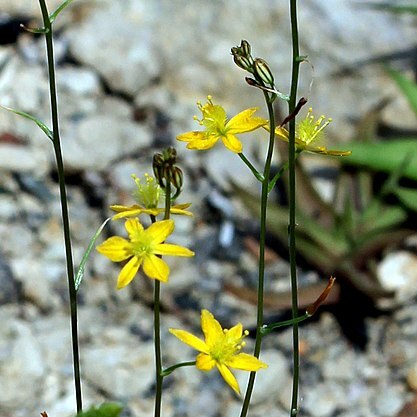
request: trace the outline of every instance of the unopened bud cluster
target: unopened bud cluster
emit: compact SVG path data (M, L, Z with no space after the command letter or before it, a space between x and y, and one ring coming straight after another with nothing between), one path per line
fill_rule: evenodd
M176 190L175 194L173 198L176 198L180 194L183 183L183 174L181 169L176 165L177 161L177 154L175 148L169 147L161 153L156 153L153 158L153 170L155 177L159 184L162 189L166 190L168 184L171 184Z
M253 58L251 54L251 46L246 40L242 40L240 46L234 47L231 50L235 64L242 69L254 75L257 82L263 85L270 85L272 88L274 85L274 77L270 68L266 61L260 58Z

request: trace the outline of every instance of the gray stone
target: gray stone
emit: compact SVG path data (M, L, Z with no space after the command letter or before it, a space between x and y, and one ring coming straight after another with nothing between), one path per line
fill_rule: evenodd
M113 161L149 146L151 139L149 132L142 126L127 119L123 120L110 114L103 114L86 118L80 122L76 130L72 131L65 139L63 143L64 152L66 156L66 164L69 169L77 169L102 170L108 167Z

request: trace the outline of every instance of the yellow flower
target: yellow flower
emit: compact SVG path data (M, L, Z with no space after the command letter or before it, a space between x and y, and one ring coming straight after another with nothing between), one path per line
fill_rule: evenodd
M325 121L325 116L320 116L316 121L312 113L312 109L310 108L305 118L296 125L296 133L295 140L297 151L303 151L334 156L347 156L351 154L351 151L329 150L325 147L320 145L313 145L314 142L320 142L323 137L324 130L332 120L330 118ZM281 139L287 142L289 141L289 132L283 127L277 126L274 133Z
M122 269L118 277L117 288L120 289L128 285L133 279L142 264L144 273L150 278L159 280L163 282L167 282L169 274L169 268L165 261L160 258L161 255L182 256L190 257L195 253L184 247L172 244L163 243L166 239L174 230L174 224L173 220L166 220L155 222L145 230L137 218L126 220L125 227L129 236L129 240L116 236L111 237L97 247L98 252L104 255L114 262L119 262L130 259Z
M229 386L238 394L240 394L240 389L237 380L228 367L248 371L257 371L262 368L267 368L267 365L254 356L240 352L245 345L243 338L248 335L248 331L243 332L242 325L239 323L230 329L222 329L220 324L208 310L202 310L201 315L201 326L205 337L205 341L184 330L173 329L169 329L170 332L183 342L201 352L197 355L196 362L197 369L204 371L210 371L215 365L222 376Z
M137 188L133 195L138 203L131 206L115 205L110 206L111 209L118 213L111 218L114 220L122 218L138 216L143 213L155 216L165 212L165 208L160 206L164 198L164 194L162 189L153 177L145 173L145 179L139 179L136 175L132 175L137 187ZM192 205L190 203L172 205L170 209L170 213L173 214L192 216L192 212L185 210Z
M200 120L195 116L200 125L205 127L205 131L194 131L185 133L177 136L177 140L187 142L187 148L190 149L204 150L212 148L220 138L226 147L233 152L238 153L242 153L242 144L236 136L238 134L250 132L267 124L267 120L257 117L251 117L256 112L257 108L249 108L239 113L228 121L225 110L222 106L213 104L211 96L208 96L208 102L202 106L201 102L196 103L202 114L202 119Z

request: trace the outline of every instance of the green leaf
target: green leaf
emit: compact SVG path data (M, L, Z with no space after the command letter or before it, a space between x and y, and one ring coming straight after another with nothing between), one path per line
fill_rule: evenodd
M123 409L122 405L117 403L104 403L98 407L92 406L89 410L78 413L75 417L118 417Z
M49 19L51 24L52 24L61 11L62 11L74 0L66 0L52 13L50 14Z
M78 290L84 276L85 266L85 265L94 246L97 239L108 222L111 218L111 217L105 220L98 229L90 241L90 242L83 256L76 274L75 279L75 289Z
M407 138L405 139L397 139L390 141L373 143L356 141L347 143L346 148L351 150L352 154L347 158L340 158L339 162L346 165L362 167L376 171L391 173L399 169L404 163L406 157L410 158L403 172L403 176L417 181L417 138Z
M396 188L393 192L401 202L405 206L411 210L416 211L417 213L417 190L412 189L408 188L400 187L401 188Z
M53 141L53 133L42 121L38 119L34 116L22 111L15 110L15 109L0 105L3 108L14 113L32 121L36 123L41 130L42 130L51 141Z
M400 72L388 67L385 69L388 74L396 83L408 101L410 105L416 116L417 116L417 84L405 76Z
M393 5L389 3L366 3L365 5L370 7L371 8L378 10L386 11L399 14L404 13L417 14L417 6L409 5Z
M360 226L359 224L360 233L359 237L361 241L364 241L375 236L385 230L393 229L406 219L407 215L403 208L395 206L383 206L378 199L374 199L374 200L363 213L360 219Z

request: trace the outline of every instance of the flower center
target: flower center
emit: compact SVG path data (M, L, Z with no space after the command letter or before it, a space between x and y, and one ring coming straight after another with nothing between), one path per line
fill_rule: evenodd
M248 331L244 332L243 336L238 338L230 336L230 335L227 329L224 329L222 337L219 338L210 349L210 356L216 361L220 363L225 363L229 360L241 350L246 344L242 339L248 335Z
M141 205L147 209L152 208L157 208L163 198L163 191L154 178L146 173L145 172L144 178L140 179L136 175L132 175L137 187L133 194L134 199Z
M321 116L315 121L312 112L312 108L310 108L305 118L298 123L297 128L297 137L298 141L302 144L307 145L314 141L319 141L323 135L323 131L329 124L333 119L329 118L325 121L325 116Z
M202 114L202 120L198 119L196 115L194 118L201 125L205 127L205 132L207 137L212 136L221 137L226 136L228 130L227 126L227 119L225 111L222 106L213 104L211 96L208 96L207 103L203 105L200 101L197 105Z

